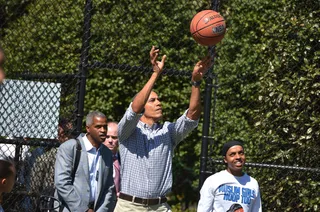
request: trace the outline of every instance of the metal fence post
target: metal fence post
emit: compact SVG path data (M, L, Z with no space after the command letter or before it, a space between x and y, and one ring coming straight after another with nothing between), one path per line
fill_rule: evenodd
M86 81L88 69L88 58L90 45L91 27L91 19L92 13L91 15L92 7L92 0L86 0L85 8L84 13L84 28L82 42L81 56L79 68L78 91L77 89L78 97L77 102L76 125L76 129L75 133L77 137L82 131L82 122L84 115L84 101L85 97Z
M203 120L202 139L201 152L200 163L200 170L199 185L199 189L201 188L204 182L208 175L207 171L208 152L208 148L210 136L209 127L210 129L210 120L211 114L210 114L212 94L213 80L213 66L212 69L208 71L208 76L206 80L205 88L204 107L204 116ZM219 0L212 0L211 4L211 9L217 11L218 11L219 5ZM215 46L211 47L209 47L208 50L210 54L214 61L215 51Z

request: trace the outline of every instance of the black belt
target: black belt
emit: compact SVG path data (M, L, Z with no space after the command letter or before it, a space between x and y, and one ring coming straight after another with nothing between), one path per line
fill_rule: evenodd
M152 205L156 205L161 204L167 202L167 198L165 197L161 197L153 199L145 199L129 195L122 193L120 193L119 198L125 200L136 203L141 204L147 206Z

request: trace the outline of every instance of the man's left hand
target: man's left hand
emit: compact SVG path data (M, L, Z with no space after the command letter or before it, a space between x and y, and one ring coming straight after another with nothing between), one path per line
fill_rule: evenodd
M197 82L201 80L208 70L212 65L212 59L209 55L201 60L195 65L192 75L192 81Z

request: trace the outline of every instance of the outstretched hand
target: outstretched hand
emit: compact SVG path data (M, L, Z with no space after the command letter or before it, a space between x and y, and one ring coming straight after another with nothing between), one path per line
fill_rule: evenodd
M203 77L207 72L212 65L213 64L212 59L210 56L207 56L201 60L195 65L192 75L192 81L196 81L195 82L202 80Z
M163 71L164 66L166 58L166 55L163 56L161 61L157 61L157 58L159 54L159 49L156 49L155 46L152 46L150 53L150 59L153 69L153 71L159 74Z

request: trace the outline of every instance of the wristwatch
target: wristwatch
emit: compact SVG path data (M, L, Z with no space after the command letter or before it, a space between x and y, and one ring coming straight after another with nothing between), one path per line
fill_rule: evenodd
M201 83L201 79L200 81L192 81L191 79L191 85L197 87L199 87Z

